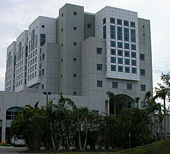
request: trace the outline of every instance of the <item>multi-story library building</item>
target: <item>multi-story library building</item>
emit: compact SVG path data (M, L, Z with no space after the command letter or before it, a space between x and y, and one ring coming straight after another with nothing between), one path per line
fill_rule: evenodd
M110 91L116 94L121 94L130 100L135 107L134 98L140 97L139 107L145 106L143 99L147 91L152 91L152 63L151 42L150 21L142 18L139 18L137 12L106 6L95 14L84 12L84 7L70 4L65 4L59 11L59 16L55 18L44 17L40 16L23 32L17 38L7 49L7 57L5 83L5 91L0 94L0 101L3 105L2 124L3 127L2 132L9 126L14 111L13 107L20 107L27 104L33 104L37 101L42 102L39 104L45 104L46 100L46 96L41 93L46 92L51 92L49 99L56 101L60 93L72 99L79 106L88 106L90 109L101 113L105 111L105 101L107 98L106 92ZM11 115L6 120L7 113Z

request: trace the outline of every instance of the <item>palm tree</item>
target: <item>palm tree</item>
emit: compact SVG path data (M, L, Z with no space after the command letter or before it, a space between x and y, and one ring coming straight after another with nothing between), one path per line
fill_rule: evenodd
M26 105L22 110L22 111L16 119L12 122L12 127L11 125L12 132L16 135L23 135L23 137L25 140L27 147L28 145L29 150L34 151L40 150L40 148L44 132L45 121L44 118L44 114L40 108L38 106L38 102L33 106L35 107L29 106L31 105Z
M159 88L155 88L155 90L156 94L154 98L156 99L157 98L161 98L163 101L163 105L164 119L164 139L166 136L166 98L168 94L168 89L163 86L160 84L158 84Z
M112 104L114 109L113 115L116 116L117 113L115 112L117 112L116 107L117 103L116 96L115 94L109 91L110 92L105 93L108 95L109 99L109 101L108 101L111 107ZM111 108L110 109L111 111Z
M140 98L141 97L136 97L135 100L135 102L138 110L138 106Z
M152 93L149 91L147 91L144 97L144 102L145 100L149 101L151 96L152 96Z

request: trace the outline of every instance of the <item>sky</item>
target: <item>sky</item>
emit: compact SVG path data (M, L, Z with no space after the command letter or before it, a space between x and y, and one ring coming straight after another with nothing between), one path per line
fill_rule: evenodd
M95 13L101 9L106 6L111 6L134 11L138 12L138 17L149 19L151 23L152 52L153 74L153 78L154 88L156 85L156 83L160 82L160 77L162 72L165 73L170 72L170 10L169 8L170 4L170 0L0 0L0 91L4 90L5 73L6 63L6 49L9 44L13 41L15 41L19 34L23 32L33 21L35 19L39 16L57 17L59 9L66 3L69 3L84 6L85 12Z

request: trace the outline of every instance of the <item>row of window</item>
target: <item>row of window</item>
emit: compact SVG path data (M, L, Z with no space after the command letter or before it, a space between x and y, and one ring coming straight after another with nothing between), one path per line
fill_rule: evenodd
M28 81L31 80L37 76L37 71L33 72L32 74L28 75Z
M36 70L37 68L37 64L34 65L28 69L28 74L29 74Z
M111 55L125 56L125 57L130 57L131 54L131 58L136 58L136 52L125 51L123 52L123 50L117 50L117 53L116 53L116 49L111 49L110 52ZM123 54L124 53L124 54Z
M111 65L110 71L111 70L112 71L116 71L121 72L130 73L130 69L131 69L131 73L136 74L137 74L137 68L135 67L129 68L131 67L125 67L121 66Z
M121 64L130 65L130 61L131 61L131 65L134 66L138 65L137 64L136 60L132 59L133 60L120 58L112 57L111 58L111 63L116 63ZM124 62L123 63L123 61L124 61Z
M96 48L96 54L102 54L102 48ZM116 49L113 49L113 47L110 51L111 56L112 55L116 55ZM126 57L130 57L130 51L124 51L124 56ZM121 56L122 54L123 56L123 51L121 50L117 50L117 55ZM140 54L140 60L145 60L145 54ZM131 52L131 56L132 58L136 58L136 53L135 52Z
M110 18L110 23L113 24L117 23L117 25L122 25L127 26L131 25L129 26L135 28L135 22L131 21L124 20L120 19L115 20L115 18L111 17ZM106 18L103 18L103 24L106 24ZM116 21L118 22L115 22ZM130 24L129 25L129 23L130 23Z
M6 87L10 85L11 85L12 81L10 80L6 82L5 85Z
M117 27L117 38L116 36L116 27L112 25L110 25L110 39L116 39L116 38L119 40L123 40L123 31L124 33L124 41L129 41L130 39L129 39L131 35L131 43L132 42L136 42L136 30L135 29L131 29L127 28ZM106 28L104 25L104 30L106 30ZM130 34L129 32L130 30Z
M77 13L78 12L73 12L73 16L74 14L76 17ZM61 16L63 17L64 15L62 12Z
M117 48L123 48L123 42L117 42ZM110 41L110 46L112 47L116 47L116 41ZM131 44L131 51L132 50L136 50L136 44ZM130 45L127 43L125 43L124 46L125 49L129 49L130 47Z
M6 81L11 80L13 78L13 74L10 74L6 75Z
M35 57L31 60L28 62L28 67L29 67L36 63L37 61L37 56Z
M23 81L22 79L18 81L17 81L15 85L17 87L21 85L22 85Z
M77 44L77 42L73 42L73 45L76 46ZM61 47L63 47L63 43L61 43Z
M23 60L22 60L18 62L17 62L15 67L17 68L23 65Z
M18 69L16 69L15 73L16 75L20 73L21 72L23 72L23 66L19 67Z
M16 81L21 79L22 77L23 79L23 73L19 73L21 74L17 75L15 79Z
M133 86L132 83L127 83L126 87L127 85L127 90L133 90ZM103 81L99 80L97 80L97 87L103 87ZM112 82L112 88L117 89L118 87L118 82ZM142 84L141 86L140 84L140 90L142 91L146 91L146 85Z
M37 56L37 49L35 50L31 53L28 55L28 60L29 60L35 56L36 54Z

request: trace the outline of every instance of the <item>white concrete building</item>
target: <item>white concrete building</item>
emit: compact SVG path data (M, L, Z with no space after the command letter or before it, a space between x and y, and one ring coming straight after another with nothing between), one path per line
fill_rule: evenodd
M11 92L15 90L15 72L16 56L16 41L13 42L8 46L7 51L6 66L5 82L5 91Z
M40 56L41 54L41 48L44 44L51 43L56 43L56 19L47 17L43 17L39 16L29 27L28 34L28 53L27 72L27 87L38 88L40 83L41 83L40 78L41 75L43 75L45 70L40 68L42 67L40 65L41 58L45 58ZM42 89L44 89L43 86Z
M152 78L152 61L151 42L150 21L145 19L139 18L137 12L130 11L107 6L95 14L84 12L84 7L70 4L65 4L59 11L59 15L56 19L47 17L39 17L28 27L28 31L24 31L17 39L17 50L15 54L15 43L9 46L7 51L6 83L5 88L6 92L1 92L0 97L0 103L2 110L2 138L5 139L4 134L6 126L10 126L10 122L7 121L7 113L11 113L12 107L20 107L29 104L35 104L36 101L40 101L40 105L44 103L44 97L41 92L51 92L50 99L57 98L60 93L72 99L78 106L86 106L90 109L100 113L105 112L105 105L104 103L107 98L106 92L111 91L117 95L121 95L127 98L133 107L135 107L134 98L140 97L139 107L146 107L143 99L147 91L153 91ZM20 93L7 93L7 91L15 91ZM15 55L17 59L15 64Z
M16 57L15 74L15 92L18 92L26 88L27 69L27 63L28 47L28 32L26 29L24 32L20 34L21 35L17 38L16 47Z

